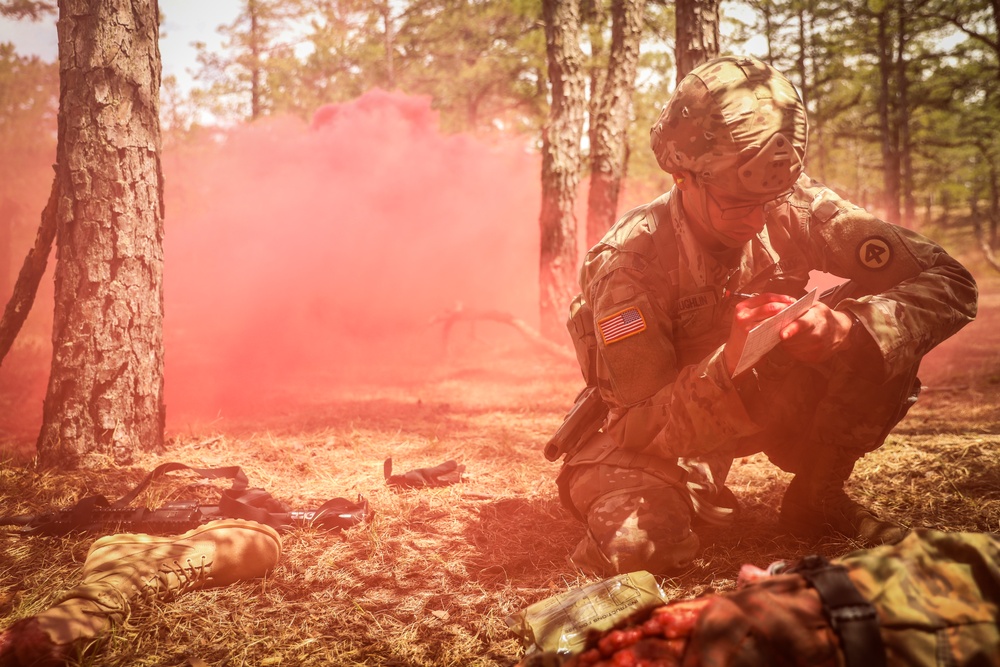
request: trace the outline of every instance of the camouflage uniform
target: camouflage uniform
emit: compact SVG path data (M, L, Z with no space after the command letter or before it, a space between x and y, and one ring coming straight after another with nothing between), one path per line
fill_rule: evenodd
M1000 541L995 534L951 533L923 530L913 532L902 543L849 554L840 560L863 596L874 604L877 609L889 665L925 666L948 665L1000 665Z
M857 457L880 446L917 395L916 369L922 356L975 317L978 290L970 274L938 245L912 231L885 223L802 174L788 195L764 206L765 229L742 248L715 253L701 243L679 203L676 188L651 203L628 212L586 256L581 273L582 292L571 307L570 332L577 342L597 352L581 359L585 378L598 389L611 410L602 432L564 465L559 482L564 495L589 529L573 557L579 565L596 571L669 570L689 560L699 546L690 529L692 500L704 498L717 502L732 458L763 450L783 470L795 473L833 466L845 481ZM721 358L736 303L730 292L777 292L795 296L803 294L812 269L850 280L843 294L833 297L837 309L852 314L860 344L815 366L794 362L775 349L750 373L731 379ZM675 460L683 467L680 476L669 471Z
M528 654L518 667L652 664L681 667L761 667L779 665L786 667L1000 667L1000 540L993 534L915 530L898 543L854 552L830 561L815 555L798 560L773 563L766 571L746 565L741 569L737 589L642 609L610 629L589 631L585 648L570 656L547 653Z
M918 529L897 544L858 551L832 561L845 567L849 578L863 598L874 606L886 667L999 667L1000 659L1000 542L995 535L980 533L950 533ZM841 628L831 628L816 593L798 574L778 574L747 585L740 590L713 596L698 618L682 661L683 666L749 666L777 664L796 666L841 665L846 655Z

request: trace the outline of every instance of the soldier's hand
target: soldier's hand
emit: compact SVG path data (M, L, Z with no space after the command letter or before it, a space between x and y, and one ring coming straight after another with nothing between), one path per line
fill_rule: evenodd
M725 346L723 356L727 368L730 372L735 369L739 359L737 355L741 349L749 331L762 321L771 317L796 301L793 297L774 293L762 293L739 302L735 307L734 316L729 338Z
M854 320L846 313L833 310L825 304L818 302L797 319L784 328L781 333L782 347L793 358L806 363L821 363L845 346Z

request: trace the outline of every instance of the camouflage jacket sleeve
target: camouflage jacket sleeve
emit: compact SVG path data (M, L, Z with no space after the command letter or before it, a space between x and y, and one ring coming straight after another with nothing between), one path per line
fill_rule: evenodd
M800 212L809 229L810 240L818 269L856 281L865 296L841 302L836 308L854 313L878 346L882 360L882 378L887 379L910 367L935 346L956 332L975 317L977 309L977 286L971 274L937 244L913 231L884 222L866 211L845 201L826 188L816 188L808 212Z
M606 431L624 448L665 457L673 457L706 453L722 443L755 432L758 428L749 417L738 392L724 366L721 346L697 364L679 367L674 342L674 325L667 313L663 283L658 278L658 267L640 253L630 253L605 249L605 254L614 256L596 276L584 281L584 295L593 308L597 346L596 368L601 395L611 409ZM591 257L590 268L602 264L602 257Z

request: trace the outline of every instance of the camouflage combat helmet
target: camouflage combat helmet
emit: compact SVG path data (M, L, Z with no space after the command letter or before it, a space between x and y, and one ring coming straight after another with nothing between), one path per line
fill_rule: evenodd
M670 173L686 170L701 184L711 184L739 196L767 201L787 192L802 172L807 140L807 123L805 109L793 85L771 66L753 57L740 56L715 59L700 66L684 77L651 130L651 146L661 168Z

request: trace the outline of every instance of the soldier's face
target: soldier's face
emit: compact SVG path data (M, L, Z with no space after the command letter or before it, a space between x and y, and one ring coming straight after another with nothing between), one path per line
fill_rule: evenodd
M717 242L732 248L740 247L763 230L764 224L763 206L760 202L737 198L727 194L711 185L701 185L689 182L684 189L684 206L689 216L694 217L711 232Z
M706 221L719 235L728 241L727 245L741 246L762 231L764 227L763 203L750 201L729 196L710 185L705 185L704 190Z

